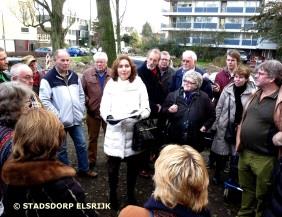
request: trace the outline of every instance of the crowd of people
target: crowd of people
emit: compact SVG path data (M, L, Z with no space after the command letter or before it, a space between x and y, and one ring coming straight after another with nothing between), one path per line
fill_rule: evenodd
M214 168L212 180L215 185L223 184L222 172L226 166L230 166L229 181L237 182L242 190L241 206L238 213L238 217L277 217L282 215L281 194L272 189L279 189L282 184L282 172L275 166L281 153L282 139L282 64L276 60L266 60L253 71L247 66L240 63L240 53L236 50L229 50L226 56L226 65L216 76L214 81L210 81L208 73L197 66L197 54L190 50L184 51L181 58L182 65L177 71L170 66L170 53L156 48L148 51L146 61L137 69L128 55L121 55L116 58L111 68L107 65L108 59L106 52L98 52L93 56L94 64L82 72L82 78L70 68L70 57L65 49L59 49L53 54L54 66L41 72L38 71L35 58L30 55L23 58L23 63L14 64L8 73L7 53L0 47L0 184L1 202L4 207L3 216L60 216L64 210L55 209L51 211L14 209L14 203L85 203L85 194L75 176L94 178L98 176L96 169L99 132L103 130L104 139L103 148L107 158L108 188L108 200L112 209L120 210L121 198L118 197L119 173L121 162L127 162L127 207L121 210L119 217L147 216L196 217L207 217L212 215L207 208L209 177L207 168ZM143 150L133 150L135 125L142 120L155 120L156 128L154 144L147 144ZM138 175L147 178L153 177L155 189L143 208L138 206L135 193ZM67 134L72 138L77 158L77 170L69 166ZM205 162L200 153L206 148L204 138L207 133L215 134L210 149L209 161ZM67 211L76 216L97 216L95 210L78 209L72 207ZM83 129L83 121L85 114L88 134L88 146ZM150 163L154 163L154 175L150 169ZM51 136L44 135L47 131Z

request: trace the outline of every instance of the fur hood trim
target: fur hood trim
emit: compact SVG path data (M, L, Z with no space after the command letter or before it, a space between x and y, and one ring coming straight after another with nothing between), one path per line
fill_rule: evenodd
M9 185L20 186L26 186L42 184L51 181L57 180L64 177L71 177L75 176L76 172L72 167L64 165L64 164L58 161L39 161L19 162L12 159L8 159L5 163L2 169L2 178L5 184Z

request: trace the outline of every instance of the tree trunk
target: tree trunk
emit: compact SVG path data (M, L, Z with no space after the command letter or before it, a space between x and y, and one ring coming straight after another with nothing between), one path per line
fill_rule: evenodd
M65 0L52 0L51 2L52 8L51 30L50 37L53 50L54 51L60 48L63 48L64 46L64 39L65 35L64 30L62 24L64 19L63 10L63 6L65 2Z
M116 51L115 40L114 36L113 25L110 7L110 0L96 0L97 9L99 22L97 30L101 33L101 45L104 51L107 53L108 57L108 63L110 67L116 57Z
M116 25L116 29L117 45L117 53L121 53L121 43L120 28L120 22L119 7L119 0L116 0L116 23L117 21Z

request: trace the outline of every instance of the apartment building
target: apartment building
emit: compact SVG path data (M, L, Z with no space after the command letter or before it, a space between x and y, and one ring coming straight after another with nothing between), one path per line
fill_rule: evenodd
M277 48L276 44L258 37L256 29L253 29L255 23L249 19L255 15L257 15L263 1L261 0L163 0L170 3L169 11L163 11L163 15L169 18L169 25L162 25L162 31L168 32L168 39L173 40L182 45L188 46L199 45L205 46L205 45L224 48L232 48L248 50L260 50L264 52L266 57L272 54L270 53Z

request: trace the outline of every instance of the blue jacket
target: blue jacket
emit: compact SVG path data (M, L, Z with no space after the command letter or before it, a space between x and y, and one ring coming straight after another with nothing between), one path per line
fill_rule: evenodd
M182 84L182 79L184 74L183 69L184 68L179 68L181 69L178 69L172 78L172 82L170 91L172 92L180 88ZM209 97L211 99L213 98L213 94L212 90L211 81L208 79L204 78L203 81L202 85L200 89L201 90L205 92ZM195 67L195 71L198 72L202 75L205 73L203 70L197 67Z
M83 116L85 109L85 97L84 93L80 79L76 73L70 70L65 80L57 71L55 67L49 71L41 81L40 85L39 96L42 103L46 109L51 111L55 113L58 117L65 127L71 127L75 125L80 125L82 121Z

